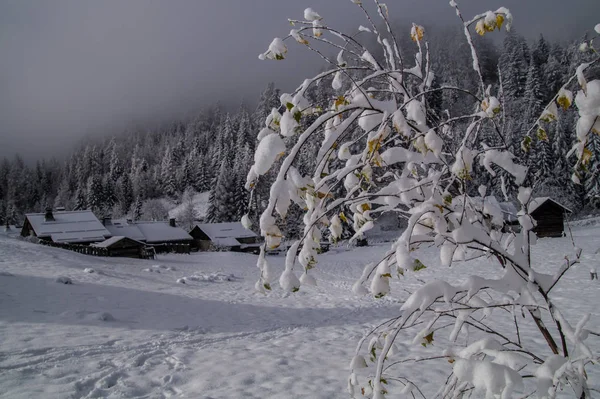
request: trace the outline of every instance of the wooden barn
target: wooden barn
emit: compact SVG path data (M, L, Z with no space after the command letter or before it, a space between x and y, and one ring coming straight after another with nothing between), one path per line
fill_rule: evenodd
M194 240L186 231L176 225L175 219L170 219L168 222L154 221L149 222L145 221L137 221L133 223L139 230L145 238L145 243L149 246L154 247L157 253L167 252L184 253L189 253Z
M260 250L260 244L257 235L252 231L246 228L239 222L232 222L228 223L212 223L196 224L189 234L193 237L197 247L201 250L208 250L212 246L224 248L228 249L232 251L258 253Z
M42 240L50 241L59 244L88 244L105 240L112 235L90 210L74 211L59 211L55 212L51 209L47 209L45 213L38 213L26 214L25 220L20 234L25 237L34 236Z
M144 243L124 236L114 236L102 242L90 244L94 247L106 249L107 256L116 257L124 257L148 259L153 257L154 251Z
M174 218L167 221L134 221L122 219L114 219L106 218L102 221L105 227L113 236L123 236L135 241L143 242L148 247L154 247L156 252L162 253L165 252L189 253L193 240L191 236L184 230L176 225Z
M531 200L528 206L528 211L535 220L537 224L533 230L538 237L562 237L564 234L564 219L566 213L572 213L572 211L549 197L539 197Z

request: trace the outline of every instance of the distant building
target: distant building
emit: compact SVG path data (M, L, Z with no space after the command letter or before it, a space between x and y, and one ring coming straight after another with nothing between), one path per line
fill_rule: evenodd
M168 221L131 221L120 219L116 221L106 217L103 221L105 228L110 231L112 235L119 236L123 236L135 241L139 241L155 248L156 252L189 252L190 247L193 243L193 238L184 230L176 225L175 219L172 218Z
M25 220L20 234L25 237L32 236L59 244L88 244L103 241L112 235L90 210L76 211L59 211L55 212L51 209L47 209L45 213L33 213L25 215Z
M533 199L529 202L528 209L529 214L534 218L537 224L533 230L538 237L561 237L565 234L564 229L564 219L566 213L572 213L572 211L556 201L549 197L539 197Z
M114 236L101 242L90 244L94 247L106 249L108 256L120 257L143 258L151 258L154 251L146 247L145 243L123 236Z
M102 222L105 228L110 232L112 236L123 236L128 238L134 240L142 242L146 242L146 238L137 226L132 221L124 219L112 219L109 217L105 217Z
M260 249L260 245L258 237L254 232L246 228L239 222L232 222L228 223L208 223L196 224L194 228L189 232L193 238L197 247L201 250L207 250L212 246L226 248L233 251L249 252L258 253Z

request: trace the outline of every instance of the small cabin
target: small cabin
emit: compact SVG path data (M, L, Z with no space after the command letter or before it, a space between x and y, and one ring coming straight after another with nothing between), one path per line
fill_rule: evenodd
M194 240L197 247L201 250L206 250L210 249L211 245L217 247L226 248L232 251L258 253L260 249L260 245L258 237L254 232L246 228L239 222L232 222L228 223L212 223L196 224L190 233Z
M74 211L54 211L50 208L44 213L36 213L26 214L24 223L20 234L25 237L34 236L42 240L50 241L57 244L88 244L105 240L112 235L90 210Z
M106 229L114 236L122 236L135 241L143 243L148 247L154 247L156 252L166 252L189 253L193 240L191 236L184 230L176 225L176 221L173 217L168 221L134 221L123 219L112 219L109 217L103 219L103 223Z
M106 249L108 256L115 257L124 257L148 259L148 258L152 257L153 251L146 247L145 243L123 236L114 236L101 242L91 244L90 246Z
M146 242L146 237L142 233L138 227L131 220L125 219L113 219L109 217L105 217L102 222L105 228L110 232L112 236L123 236L136 241L142 242Z
M186 231L176 225L175 219L171 218L168 222L154 221L137 221L132 223L137 227L144 237L147 245L155 248L157 253L166 252L189 253L194 240Z
M566 213L572 213L572 211L556 201L549 197L540 197L530 200L528 207L528 212L536 222L536 226L533 230L538 237L561 237L565 235L564 228L564 221Z

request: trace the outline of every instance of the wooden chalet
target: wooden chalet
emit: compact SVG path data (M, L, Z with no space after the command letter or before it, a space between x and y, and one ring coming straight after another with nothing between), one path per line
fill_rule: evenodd
M42 240L49 241L58 244L78 244L85 245L106 240L111 234L90 210L74 211L59 211L55 212L51 209L47 209L45 213L36 213L26 214L24 223L20 234L25 237L34 236Z
M258 253L260 250L260 245L258 237L254 232L246 228L239 222L232 222L228 223L208 223L196 224L190 233L194 240L197 248L204 251L209 250L211 246L225 248L233 251Z
M536 222L536 226L533 230L538 237L561 237L565 235L564 228L564 219L566 213L572 213L572 211L556 201L549 197L539 197L531 200L528 206L528 212L533 217Z
M144 259L153 258L154 251L151 247L147 247L145 243L123 236L114 236L104 241L89 245L98 248L102 248L106 250L106 256L117 257L121 257L140 258Z
M174 252L177 253L189 253L194 240L186 231L176 225L174 217L167 221L135 221L119 219L113 220L107 217L103 221L104 226L115 236L123 236L135 241L143 242L148 247L153 247L156 253Z

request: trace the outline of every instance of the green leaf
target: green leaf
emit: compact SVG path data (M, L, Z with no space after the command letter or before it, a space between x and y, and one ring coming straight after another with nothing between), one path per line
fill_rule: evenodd
M298 110L299 111L294 112L293 116L296 121L296 122L300 123L300 121L302 117L302 113Z
M299 291L299 287L293 287L292 290L292 292L298 292Z
M422 346L425 347L430 344L434 341L433 334L434 336L434 332L432 332L429 334L422 338L424 342L421 343Z
M286 108L288 109L289 112L294 106L295 105L289 102L287 102L286 104Z
M265 289L270 290L271 290L271 287L269 283L264 283L263 286Z
M521 147L524 152L529 152L531 145L532 140L530 136L525 136L521 143Z
M419 260L417 258L415 261L415 265L414 270L415 272L418 271L428 268Z

